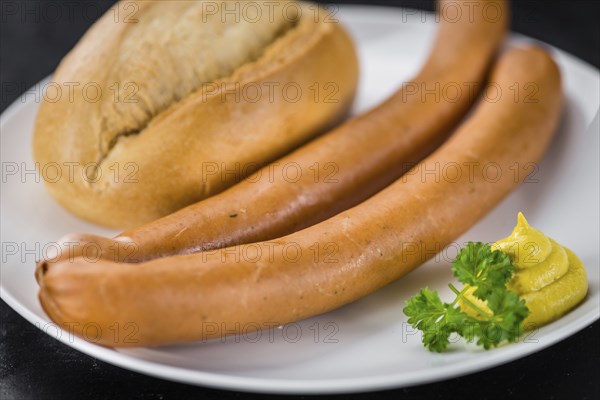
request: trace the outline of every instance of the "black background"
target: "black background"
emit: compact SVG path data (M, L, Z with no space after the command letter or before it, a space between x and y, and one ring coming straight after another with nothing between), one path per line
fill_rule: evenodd
M185 385L148 377L113 366L78 352L44 334L0 300L0 399L82 399L125 398L160 399L179 398L234 399L271 399L279 396L238 393ZM596 322L577 334L543 351L505 365L467 376L432 384L382 392L337 396L352 399L405 399L470 398L474 399L537 398L573 399L596 398L600 395L600 386L598 377L600 356L600 323ZM2 90L0 105L2 111L22 92L52 72L60 60L72 47L91 23L114 2L110 1L51 1L64 11L62 17L44 16L44 1L2 1L0 64ZM513 30L545 41L569 52L597 67L600 63L600 31L597 19L600 14L600 1L525 1L513 1ZM433 1L379 1L369 3L433 10ZM11 14L9 6L31 10L24 16ZM344 1L344 3L367 3L363 1ZM68 9L74 10L71 16L67 13Z

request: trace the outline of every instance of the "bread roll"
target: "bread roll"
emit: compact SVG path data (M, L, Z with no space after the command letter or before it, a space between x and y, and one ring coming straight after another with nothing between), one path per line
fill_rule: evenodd
M224 190L264 164L288 152L338 121L348 110L354 96L358 73L357 57L351 40L340 24L333 21L328 11L311 4L294 2L128 1L117 4L96 22L60 64L45 95L36 120L33 148L35 160L51 194L62 206L82 218L111 228L126 228L150 221Z

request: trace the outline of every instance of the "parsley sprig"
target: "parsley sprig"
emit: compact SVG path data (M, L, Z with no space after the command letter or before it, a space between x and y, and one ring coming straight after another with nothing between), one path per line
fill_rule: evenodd
M451 334L456 333L471 342L476 340L477 345L483 346L486 350L505 341L515 342L522 332L522 323L529 313L524 300L520 299L517 294L508 290L506 286L514 271L514 267L508 255L498 250L492 250L489 244L469 242L460 252L452 264L452 272L457 279L465 285L460 291L452 284L447 285L457 295L451 303L443 303L436 291L431 291L427 288L421 289L417 294L407 301L403 311L409 317L408 322L416 329L422 330L422 342L430 351L442 352L447 348ZM475 287L473 297L486 302L486 307L481 307L466 296L468 289ZM459 305L459 301L463 307L469 307L472 313L466 313Z

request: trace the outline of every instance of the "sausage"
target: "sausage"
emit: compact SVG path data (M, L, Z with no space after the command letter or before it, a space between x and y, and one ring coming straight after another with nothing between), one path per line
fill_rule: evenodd
M76 334L85 335L84 327L94 323L100 333L92 335L95 342L109 346L151 346L212 338L295 321L329 311L354 301L399 278L421 264L454 240L493 208L525 178L532 162L538 162L544 153L558 125L563 96L559 69L547 52L540 47L511 49L501 57L492 72L488 94L446 143L401 178L368 200L323 222L275 240L241 245L194 254L170 256L138 264L117 263L104 260L89 262L82 257L53 264L40 277L39 299L46 313L58 324L70 323ZM115 324L122 327L129 323L136 326L136 339L129 343L115 338L110 328ZM514 86L531 88L515 97ZM454 173L431 173L451 166Z
M464 116L476 98L488 67L505 34L509 13L506 1L482 0L485 5L494 4L499 11L496 19L485 18L480 6L475 13L470 13L473 2L452 0L440 2L440 10L462 9L461 18L457 20L455 15L442 17L437 37L428 60L418 75L379 106L353 119L259 171L226 191L143 226L123 232L115 240L88 234L70 235L62 239L61 243L71 243L70 248L48 257L51 262L84 254L91 259L99 257L115 261L136 262L169 255L195 252L271 239L300 230L330 217L365 200L392 182L408 169L437 148ZM46 268L47 262L40 262L37 269ZM454 91L457 86L463 94L457 97ZM453 7L443 7L447 3L452 3Z

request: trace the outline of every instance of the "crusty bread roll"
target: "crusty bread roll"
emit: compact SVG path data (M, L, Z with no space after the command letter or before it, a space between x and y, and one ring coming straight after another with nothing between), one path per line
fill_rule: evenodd
M37 117L34 139L34 158L52 196L68 210L85 219L108 227L124 228L145 223L224 190L262 165L288 152L338 121L348 109L354 96L358 72L357 60L352 41L339 23L334 22L326 10L305 3L287 2L253 2L233 1L224 2L180 1L129 1L117 4L94 25L60 64L47 91Z

